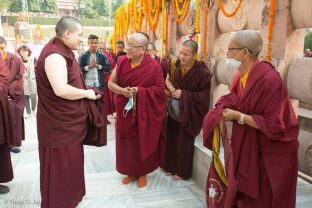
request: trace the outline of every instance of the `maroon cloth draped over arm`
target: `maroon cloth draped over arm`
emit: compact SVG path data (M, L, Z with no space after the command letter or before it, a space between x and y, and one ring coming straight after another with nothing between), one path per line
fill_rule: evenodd
M140 154L142 161L143 161L156 151L163 122L164 116L166 95L164 94L165 87L161 68L159 64L146 53L143 60L140 65L132 69L130 60L125 56L119 58L117 64L117 74L119 87L138 87L137 102L137 111L134 122L132 116L133 111L131 110L127 115L125 119L122 115L123 111L128 99L121 95L116 95L116 106L117 118L116 123L118 134L122 137L128 138L135 137L139 137L140 145Z
M215 169L214 162L213 160L209 170L206 187L206 198L207 206L212 208L223 207L232 207L232 202L235 197L236 193L236 187L237 181L235 180L233 168L233 155L229 137L228 136L225 130L225 135L223 135L225 138L222 137L224 152L225 170L228 181L228 186L226 187L221 180L218 175ZM231 93L227 95L220 98L216 104L214 109L207 113L204 119L203 126L203 140L204 146L211 150L212 150L213 136L214 129L222 122L223 116L223 109L228 108L235 108L238 101L238 97L235 93ZM218 191L219 195L216 195L216 197L210 196L209 191L211 187L209 186L215 187ZM221 191L224 191L225 196L220 196Z
M194 137L199 134L202 127L203 118L209 110L210 100L211 78L212 76L204 62L196 61L193 66L191 70L182 78L181 72L181 68L178 68L178 81L174 84L177 89L182 89L182 93L180 99L180 108L178 121L182 126L186 132L190 135Z

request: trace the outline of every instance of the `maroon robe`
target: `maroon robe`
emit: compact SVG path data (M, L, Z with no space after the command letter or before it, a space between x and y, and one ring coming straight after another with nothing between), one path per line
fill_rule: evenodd
M166 145L166 119L164 119L164 123L162 129L159 141L159 149L160 163L160 167L163 168L164 166L165 157ZM155 56L155 60L159 63L161 67L163 72L163 77L165 81L167 75L169 71L169 63L166 59L162 58L158 57L160 56ZM166 111L165 114L167 113Z
M122 51L123 52L119 52L114 56L114 60L116 64L117 62L119 57L126 55L127 55L127 53Z
M15 139L13 146L21 146L21 142L25 139L24 122L23 116L24 110L24 99L23 80L23 76L25 68L24 69L24 64L22 63L20 58L10 53L7 53L7 57L5 61L6 65L6 66L10 71L9 82L8 86L9 90L9 95L11 98L10 102L9 100L12 115L14 123L14 141Z
M6 66L3 60L1 58L0 63L0 127L1 125L0 132L0 183L10 182L13 178L13 171L11 161L9 146L15 144L14 133L13 118L10 110L10 105L8 99L8 84L10 72Z
M125 56L119 58L117 64L116 72L118 80L118 85L122 87L138 87L138 92L136 100L136 114L131 109L124 118L123 111L129 99L121 95L115 95L116 113L116 161L117 171L123 174L133 176L142 176L147 174L159 167L159 157L158 153L159 138L165 110L165 87L161 69L159 64L147 54L145 54L141 64L131 69L131 61Z
M298 123L289 98L280 76L273 66L266 62L260 62L255 64L250 73L246 84L246 88L243 92L238 75L235 76L231 89L231 94L224 96L237 96L238 100L233 109L252 116L260 130L244 125L240 125L236 122L233 122L233 127L231 141L235 179L237 180L237 193L232 206L243 207L295 207L296 197L296 186L298 166L298 158L297 153L299 145L298 140L298 134L299 130ZM224 104L229 104L225 100Z
M229 94L231 95L221 97L214 107L216 108L212 110L205 116L203 124L203 140L204 146L212 150L212 146L214 133L214 129L219 125L222 124L224 128L223 132L220 130L222 138L224 152L225 170L224 170L226 179L228 184L225 184L217 170L217 167L215 163L215 157L218 157L213 152L213 159L210 166L207 179L206 188L206 199L207 207L214 208L228 208L232 207L232 204L236 194L236 186L237 182L235 179L233 169L233 155L230 141L230 137L227 133L227 122L223 122L223 109L228 108L235 108L238 100L238 97L234 94Z
M163 58L161 58L157 56L155 56L155 59L161 66L163 73L164 80L165 80L167 75L169 72L169 64L168 60L167 60Z
M81 200L85 193L83 162L84 156L82 142L86 137L88 128L91 122L95 125L99 126L103 125L103 119L99 114L98 110L93 102L84 99L74 100L69 100L56 96L45 72L45 58L52 54L59 54L65 58L68 72L68 84L79 89L85 89L81 72L73 52L58 38L54 38L44 47L41 53L36 66L36 76L39 99L38 103L37 122L37 126L39 145L40 173L40 183L42 202L42 207L76 207ZM87 139L94 141L91 137Z
M110 72L108 73L104 72L104 94L105 100L104 104L105 112L106 115L112 115L115 111L113 96L114 95L113 92L108 89L108 83L110 76ZM113 70L115 66L115 62L112 56L109 52L105 52L105 53L109 60L111 68L111 70Z
M210 101L211 78L212 76L207 67L202 61L196 61L190 71L182 77L181 67L177 68L176 72L178 75L173 84L176 89L181 89L182 93L180 99L180 112L178 122L169 116L167 122L166 147L165 162L164 167L165 171L175 174L187 180L191 175L193 159L195 138L200 132L202 125L203 119L209 109Z

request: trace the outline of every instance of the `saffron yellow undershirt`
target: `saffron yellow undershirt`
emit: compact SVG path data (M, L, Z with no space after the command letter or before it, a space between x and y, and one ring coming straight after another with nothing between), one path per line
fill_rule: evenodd
M182 65L181 69L182 79L184 77L187 72L185 72L185 69ZM192 69L193 66L195 62L195 58L194 60L190 69Z
M247 72L246 74L241 77L241 84L243 88L244 89L245 89L248 78L250 71L251 67Z
M7 54L8 53L4 53L3 56L3 60L6 60Z

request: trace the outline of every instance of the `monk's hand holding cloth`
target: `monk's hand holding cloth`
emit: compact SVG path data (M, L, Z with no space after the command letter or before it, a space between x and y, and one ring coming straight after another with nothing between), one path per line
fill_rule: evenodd
M130 90L134 96L135 95L138 93L138 87L131 87Z
M223 118L227 121L238 120L240 116L241 113L237 111L227 108L223 110Z
M129 98L133 96L133 94L130 87L125 87L127 88L123 88L122 94L126 97Z
M177 89L172 92L172 97L176 99L180 99L182 92L182 90L181 89Z
M90 89L88 90L86 90L86 98L88 99L95 100L100 98L101 97L98 98L98 96L102 96L100 95L96 95L94 91L95 90Z

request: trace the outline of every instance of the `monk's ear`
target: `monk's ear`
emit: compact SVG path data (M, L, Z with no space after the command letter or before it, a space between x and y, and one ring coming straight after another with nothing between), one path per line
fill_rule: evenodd
M71 38L70 37L70 36L71 31L70 30L66 30L64 33L64 37L67 39Z

